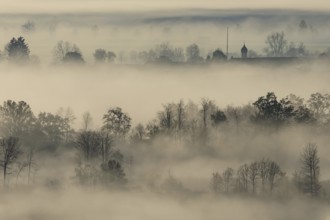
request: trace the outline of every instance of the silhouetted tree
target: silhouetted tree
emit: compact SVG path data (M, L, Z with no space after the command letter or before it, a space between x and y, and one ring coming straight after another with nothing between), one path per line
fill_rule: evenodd
M186 116L185 111L184 104L183 100L180 100L179 103L177 103L175 107L176 109L176 122L178 131L181 131L182 130L184 126L185 116Z
M213 113L211 115L211 120L214 126L217 126L221 124L222 123L227 121L227 118L224 112L218 109L219 110L217 110Z
M38 115L37 124L38 129L44 134L47 140L47 142L52 144L57 145L66 141L66 135L71 129L68 118L64 118L58 115L54 115L50 113L43 112Z
M272 161L269 161L268 166L268 175L267 175L269 183L270 191L272 193L274 188L276 179L281 176L283 175L283 174L278 164Z
M234 170L231 168L227 168L222 174L223 183L224 187L224 191L229 194L230 186L232 183L234 174Z
M307 102L309 108L313 114L313 115L319 122L324 123L329 121L330 117L330 95L326 93L325 94L317 93L312 93L310 97Z
M81 53L79 52L67 52L64 57L62 61L67 64L84 64L85 62L83 58Z
M170 103L170 104L163 105L164 110L158 113L158 115L160 123L160 127L164 129L168 132L171 131L174 126L174 104Z
M308 55L308 51L307 53L305 46L302 42L297 46L296 47L295 43L291 42L288 47L284 55L290 57L302 57Z
M258 167L260 179L261 179L262 193L265 193L266 180L268 179L269 173L269 165L270 161L268 160L262 159L262 160L258 162Z
M257 108L257 112L256 115L252 118L257 122L268 123L271 125L275 126L277 128L281 125L286 122L295 115L294 108L291 104L290 101L283 99L279 102L277 98L273 92L270 92L265 96L260 97L255 103L254 101L253 105Z
M208 127L208 122L209 122L211 118L211 114L214 112L215 106L214 102L210 100L207 98L202 98L201 101L201 105L202 109L201 110L202 118L203 130L206 131Z
M57 64L63 61L64 58L68 52L73 52L80 53L80 49L74 44L72 44L68 42L63 41L59 41L55 46L53 49L52 54L53 52L53 60L55 64Z
M102 49L96 49L94 54L94 58L96 63L103 63L105 62L107 57L107 53L106 50Z
M99 132L91 131L84 131L79 133L78 134L75 142L75 146L81 159L86 162L91 162L92 160L96 160L100 155L101 146L102 142L102 136Z
M10 100L6 100L0 108L0 125L1 133L6 136L15 136L19 137L32 131L34 127L36 119L30 107L27 103L23 101L17 102Z
M318 156L318 152L317 147L315 144L309 143L304 149L301 156L300 163L301 165L299 170L296 174L296 183L298 184L298 188L303 192L308 194L312 196L318 196L321 188L321 186L319 182L320 168L320 160Z
M12 38L10 42L6 45L6 53L7 51L9 61L15 63L27 63L29 60L30 50L28 45L23 37L18 37L20 38Z
M114 136L117 139L123 139L129 131L131 127L131 119L128 114L123 113L121 108L117 107L116 108L112 108L108 110L108 111L103 117L103 125L102 129L107 133Z
M249 166L247 164L243 164L245 165L240 166L238 170L237 171L237 185L238 191L244 193L248 192L249 172Z
M200 50L197 44L193 44L189 45L186 49L186 52L187 62L192 63L199 63L203 62L203 58L200 55Z
M259 172L259 166L257 162L252 162L249 166L248 174L248 178L251 184L252 188L252 193L254 194L256 190L257 178L258 180Z
M7 138L3 138L0 140L1 154L1 165L3 168L3 182L5 188L7 183L8 182L6 182L8 170L9 169L11 164L15 161L20 153L20 150L19 139L11 136L12 137Z
M266 48L264 49L267 55L269 56L276 57L283 56L286 48L287 46L287 39L286 41L284 32L275 32L267 36L265 43L266 43Z
M216 193L218 193L222 192L223 186L223 179L221 175L217 172L212 174L211 185L212 190Z
M111 63L115 61L116 57L117 57L115 53L111 51L108 51L107 54L107 58L109 63Z

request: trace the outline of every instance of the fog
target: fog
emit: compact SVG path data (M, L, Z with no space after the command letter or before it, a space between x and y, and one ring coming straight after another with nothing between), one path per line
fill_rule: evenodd
M74 190L64 192L41 192L39 191L29 192L27 196L23 198L15 193L11 196L3 195L5 202L1 202L1 208L0 213L5 215L8 220L24 219L33 220L46 219L55 220L60 219L85 220L97 218L98 219L107 219L111 218L122 219L169 219L216 219L226 217L226 219L238 219L243 217L245 219L329 219L329 212L326 205L321 205L316 202L309 201L293 200L283 202L277 201L263 201L232 198L228 198L218 199L211 196L207 196L200 198L192 198L174 199L166 195L158 195L147 193L129 193L86 191Z
M268 2L256 0L247 2L189 1L170 1L163 3L147 1L134 2L129 0L120 3L116 1L49 1L31 0L28 5L5 0L0 15L0 98L0 159L4 185L0 190L0 219L13 220L25 219L29 220L122 219L260 219L330 219L329 204L330 178L329 117L330 113L329 68L329 6L322 1L306 2ZM307 52L297 60L285 63L271 61L256 63L239 60L243 43L259 57L265 57L265 41L269 34L283 31L288 42L304 43ZM254 102L273 91L279 101L292 93L305 101L298 106L307 108L310 120L300 123L291 115L278 125L274 121L257 118L259 110ZM138 62L134 55L142 51L149 51L166 42L174 48L185 48L193 43L199 44L201 57L206 61L201 63L177 62L170 63ZM317 193L302 190L299 173L302 166L302 159L309 145L316 146L320 169L314 174L322 188L315 186ZM254 163L264 163L279 165L277 177L267 179L266 190L258 169L257 184L252 186L252 180L247 180L245 192L239 176L244 164L250 166ZM5 48L12 37L24 36L31 52L38 62L26 64L11 63ZM68 65L54 62L53 47L62 39L78 46L85 63L81 65ZM24 120L17 122L14 114L8 116L5 107L9 100L26 101L35 117L26 132L6 133L13 125L24 130ZM118 134L106 127L106 114L118 107L130 118L128 131ZM21 151L15 156L5 179L5 141L18 134ZM175 106L182 100L185 116L183 129L178 124L177 108L168 126L161 117L168 105ZM225 51L227 26L229 31L229 61L207 61L206 57L218 48ZM99 48L114 52L117 56L114 62L96 63L93 54ZM313 112L309 100L314 93L323 94L324 115ZM229 167L233 169L231 184L226 190L224 173ZM42 121L40 112L50 112L58 121ZM73 114L75 119L69 122L60 112L61 108ZM230 106L240 110L240 120L229 114ZM202 104L209 99L209 115L203 115ZM216 111L227 115L225 119L211 119ZM27 31L21 26L31 21L36 27ZM93 120L87 126L83 116L88 111ZM142 126L144 134L137 138L138 126ZM299 28L301 20L307 21L305 30ZM95 139L83 145L89 134ZM221 191L217 191L216 180L221 181ZM155 134L149 126L155 126ZM217 179L215 173L224 176ZM107 146L111 152L104 152Z
M252 102L269 91L273 91L280 97L284 97L292 93L307 99L313 92L329 92L328 85L330 78L327 71L329 65L322 63L309 63L301 65L284 66L278 69L267 66L235 65L216 65L208 67L193 67L123 66L71 68L50 68L46 67L18 69L14 67L2 67L1 75L2 79L0 89L0 100L4 101L8 99L19 100L24 100L29 103L35 112L45 111L54 113L61 107L71 107L78 118L75 127L81 126L80 118L85 111L90 111L95 120L96 126L100 126L102 116L109 107L121 106L133 118L133 124L145 123L154 118L164 103L175 102L181 99L198 103L202 97L207 97L213 100L221 107L232 105L238 106Z

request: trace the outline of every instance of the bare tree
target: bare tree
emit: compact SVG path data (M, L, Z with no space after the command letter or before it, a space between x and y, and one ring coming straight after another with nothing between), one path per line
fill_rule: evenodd
M284 52L287 46L287 39L286 41L284 32L274 32L268 36L265 42L267 46L265 49L265 53L266 52L268 56L276 57L281 56L283 56Z
M189 45L186 49L186 52L187 62L192 63L199 63L203 62L203 58L200 55L200 50L197 44L193 44Z
M283 175L283 174L278 164L272 161L271 160L268 164L268 174L269 188L271 193L272 193L274 188L276 179L281 176Z
M203 129L204 131L207 130L208 122L210 117L211 111L212 106L214 105L212 101L207 98L202 98L201 103L202 109L201 109L203 125Z
M31 172L33 167L36 166L35 159L35 147L30 147L28 152L27 155L27 160L26 165L28 168L28 184L30 184L31 176Z
M261 179L262 193L265 193L265 188L266 180L268 179L269 171L268 167L269 161L269 160L262 159L262 160L258 162L258 165L259 175Z
M257 181L259 174L259 169L258 162L252 162L249 166L248 177L252 187L252 192L254 195L256 188Z
M78 134L75 146L78 151L79 155L83 161L89 162L98 157L100 152L100 147L102 143L102 138L100 133L93 131L83 131Z
M216 193L220 193L222 191L223 185L223 179L221 175L217 172L216 172L212 174L211 185L212 190Z
M177 102L176 108L177 112L177 128L180 132L183 129L184 123L185 112L184 107L184 103L181 99L178 104Z
M224 186L224 190L227 194L229 192L229 188L231 184L233 179L234 171L232 168L227 168L222 174L223 184Z
M248 192L249 169L249 166L246 164L245 164L241 166L240 167L237 172L237 186L239 191L244 193L247 192Z
M55 64L62 62L67 53L73 52L77 53L81 53L79 48L74 44L72 44L68 42L62 41L57 42L57 43L53 49L52 54L53 52L53 59Z
M168 131L169 131L173 128L174 124L174 114L173 107L174 109L174 104L170 103L169 104L163 105L164 109L163 111L158 113L159 120L160 122L160 126Z
M321 188L321 186L319 182L320 168L319 164L320 160L317 154L318 152L316 144L309 143L304 149L302 153L300 161L301 165L299 174L302 182L301 183L300 188L304 193L308 193L312 196L318 196Z
M242 118L242 109L243 108L239 107L228 106L225 110L225 115L228 117L229 121L234 121L235 123L236 129L237 134L239 130L239 125L242 120L243 116Z
M10 137L8 138L4 138L0 140L1 152L1 165L3 168L3 182L5 188L6 186L6 181L8 170L9 169L11 164L15 161L20 153L20 150L19 139L15 137Z

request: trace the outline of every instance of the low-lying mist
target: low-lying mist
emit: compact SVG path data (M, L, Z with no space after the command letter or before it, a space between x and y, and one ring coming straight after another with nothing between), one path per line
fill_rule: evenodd
M322 63L308 63L304 64L279 66L259 66L239 64L223 64L207 66L185 66L181 67L161 66L130 66L114 65L101 67L95 66L72 68L55 68L45 67L25 69L2 66L1 73L0 100L4 101L8 99L17 100L23 100L29 103L35 112L45 111L54 113L61 107L71 107L77 118L75 128L81 127L81 116L86 110L92 114L96 127L100 126L102 116L108 108L119 106L133 118L133 124L145 123L154 118L163 104L183 99L185 102L192 101L199 104L201 98L206 97L212 100L221 107L229 105L239 106L254 101L260 96L272 91L279 97L284 97L292 93L308 100L310 94L317 92L328 92L329 75L327 70L329 65Z
M0 168L1 174L0 220L25 220L154 219L290 219L329 219L330 165L330 110L328 28L330 21L327 14L313 11L180 9L172 12L162 11L111 13L79 13L46 15L42 14L0 14L1 45L7 45L10 39L23 35L23 52L14 55L17 48L0 50ZM284 36L288 41L283 49L295 51L295 55L284 53L280 59L265 57L265 39L272 33ZM217 48L225 48L227 26L229 29L229 54L217 59ZM72 65L65 59L72 53L80 54L79 65ZM240 60L243 43L255 56ZM198 54L191 60L185 50L189 45L198 50ZM62 56L56 61L55 45L64 47ZM104 54L101 58L95 55L99 47ZM302 41L306 47L295 47ZM304 50L301 54L297 53L298 48Z
M100 220L112 218L119 219L170 219L217 219L222 218L235 220L243 218L248 220L259 219L272 219L270 220L285 219L290 220L295 219L306 220L310 219L321 220L329 218L328 204L324 204L314 201L298 199L294 199L287 201L279 201L259 200L243 198L219 198L209 195L199 197L175 198L162 194L156 194L145 192L107 192L95 190L83 190L71 189L69 190L52 192L52 191L35 190L24 194L15 192L3 195L0 201L1 206L0 213L1 218L9 220L17 220L21 219L34 220L44 219L55 220L61 219L66 220L79 220L100 219Z

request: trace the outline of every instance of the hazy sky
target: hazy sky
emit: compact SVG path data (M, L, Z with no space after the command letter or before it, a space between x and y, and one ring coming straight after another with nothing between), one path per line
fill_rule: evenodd
M237 0L233 0L229 1L225 0L165 0L167 1L159 0L27 0L1 0L0 13L14 13L18 12L31 13L39 12L43 13L62 12L95 12L99 11L136 10L164 9L193 8L223 8L221 9L230 8L282 8L289 9L318 10L330 10L330 3L326 0L298 0L251 0L247 1Z

